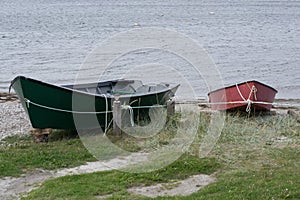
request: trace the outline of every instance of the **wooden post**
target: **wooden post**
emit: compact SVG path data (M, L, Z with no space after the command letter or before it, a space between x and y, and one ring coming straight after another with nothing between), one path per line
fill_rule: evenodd
M175 101L172 99L171 99L167 101L167 115L170 116L174 115L175 113Z
M120 136L121 134L121 102L118 100L114 100L113 105L113 133L116 135Z

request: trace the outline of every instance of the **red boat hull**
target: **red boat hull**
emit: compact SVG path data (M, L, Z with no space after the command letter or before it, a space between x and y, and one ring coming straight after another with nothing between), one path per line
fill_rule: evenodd
M241 109L246 108L244 109L254 108L257 110L270 110L276 94L277 90L269 86L264 84L257 81L248 81L231 86L220 89L213 91L208 94L209 98L209 102L211 103L211 108L214 110L224 110L237 109Z

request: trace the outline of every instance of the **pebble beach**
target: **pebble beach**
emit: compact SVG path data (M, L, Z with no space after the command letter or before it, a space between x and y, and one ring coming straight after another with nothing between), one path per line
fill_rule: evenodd
M29 130L32 128L29 119L22 106L21 103L14 94L1 93L0 106L0 140L4 139L5 137L17 135L22 136L20 135L25 135L29 134ZM287 114L289 110L294 110L299 111L300 100L295 99L291 100L287 99L278 99L274 101L275 107L272 109L273 113L280 114ZM191 102L196 103L200 106L199 109L200 113L202 111L206 112L210 110L207 106L207 102L204 100L197 102ZM202 108L204 104L204 109Z
M15 100L13 101L9 101L0 103L0 140L8 136L19 135L26 135L30 129L31 127L28 117L25 112L19 100Z
M142 0L117 1L77 0L72 1L58 0L46 1L24 0L1 0L0 13L0 70L0 199L78 199L135 198L145 196L152 198L156 195L168 198L201 198L242 199L246 197L254 199L261 196L267 199L298 199L300 188L300 66L300 0L254 0L250 1L230 0L211 1L207 0L156 1ZM18 76L24 76L55 85L69 85L77 83L87 83L101 80L136 79L146 83L164 82L181 84L175 96L185 96L185 100L175 100L176 106L175 112L181 112L186 104L193 105L194 111L202 114L201 118L177 117L164 134L159 133L148 138L118 137L104 137L99 146L98 139L92 143L92 148L104 154L105 160L97 158L84 142L84 138L69 138L68 133L59 135L57 130L49 138L50 142L44 145L39 142L48 142L48 136L39 129L34 129L22 104L25 99L18 98L10 84ZM207 83L218 77L218 82L228 86L247 81L257 80L278 90L271 112L258 113L253 109L244 115L239 113L226 113L225 123L211 121L214 111L207 97L208 92L215 90ZM151 28L171 31L191 41L206 53L203 57L179 39L168 37L176 46L173 51L168 51L168 45L164 45L159 48L149 48L147 42L152 34L130 34L120 40L119 35L135 30ZM171 149L173 154L177 154L177 145L184 154L183 159L177 158L171 167L167 167L161 172L140 176L119 173L124 167L141 166L147 170L148 163L157 165L169 162L167 150ZM188 146L184 138L175 137L175 126L181 134L181 129L192 130L190 121L196 122L196 135ZM103 63L125 47L129 47L127 51L112 60L108 60L110 64L104 69L90 57L108 55L99 61ZM129 154L116 154L114 148L107 148L107 138L124 152L131 150ZM205 65L201 65L189 58L208 59L215 70ZM166 36L163 32L154 38L162 45ZM198 159L206 150L205 146L211 147L204 159ZM158 157L160 162L153 162L153 157ZM111 41L109 47L104 48L107 41ZM198 193L203 187L207 187L203 193ZM219 135L207 134L216 132L220 131ZM140 48L129 49L137 44ZM56 179L67 175L67 179ZM72 175L86 174L81 177ZM61 123L67 123L64 117ZM46 93L40 92L39 97Z

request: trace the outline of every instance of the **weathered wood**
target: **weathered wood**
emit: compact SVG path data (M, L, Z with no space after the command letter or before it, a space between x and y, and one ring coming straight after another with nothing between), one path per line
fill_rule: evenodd
M300 118L299 114L292 110L288 110L288 112L286 112L297 120L297 122L299 122L300 124Z
M121 110L121 102L117 100L116 99L113 103L113 133L116 135L120 136L121 134L121 113L122 115Z
M10 101L14 101L18 99L18 98L16 94L6 93L0 93L0 103L2 103Z
M34 140L34 142L39 143L44 142L48 142L48 138L49 134L53 133L51 128L47 128L43 129L34 128L29 131L32 136L33 134Z
M167 101L167 115L170 116L174 115L175 113L175 100L171 99Z

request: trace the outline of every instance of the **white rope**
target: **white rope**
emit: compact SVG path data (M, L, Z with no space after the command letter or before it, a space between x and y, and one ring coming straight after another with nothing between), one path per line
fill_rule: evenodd
M111 120L108 124L108 126L109 128L113 120L112 118ZM106 129L103 135L104 136L106 136L107 132L108 129Z
M271 105L279 107L299 107L300 109L300 104L296 103L291 104L289 103L275 103L259 101L251 101L251 104L256 104ZM246 102L244 101L233 101L231 102L202 102L198 104L203 105L219 105L236 104L246 104Z
M255 101L252 101L251 98L252 94L254 94L254 99L257 100L256 95L257 90L255 86L253 85L251 89L249 86L250 92L247 100L245 99L240 90L238 86L238 84L236 84L236 87L238 92L240 96L244 101L244 103L247 103L246 112L250 113L251 111L251 104L255 103L254 102L258 103Z
M133 128L134 124L134 115L133 108L129 105L122 105L121 108L124 109L128 109L129 110L130 118L131 125Z
M108 126L107 127L108 117L108 103L107 96L103 94L102 95L104 96L105 100L106 107L105 112L105 129L104 134L106 135L107 130Z
M93 112L79 111L67 110L56 108L51 107L43 105L33 102L28 99L24 98L25 103L26 102L28 109L30 104L43 108L56 111L63 112L71 113L80 114L99 114L112 113L112 111L108 111L107 109L107 111ZM107 105L106 107L108 107Z
M252 93L254 93L255 94L254 97L255 95L254 99L256 100L256 89L254 85L253 85L251 89L250 88L250 92L247 100L248 106L247 104L246 112L249 113L251 112L251 105L253 102L251 99Z
M236 87L239 94L242 100L242 101L223 102L216 102L202 103L200 104L215 105L219 105L236 104L247 104L246 111L247 112L251 112L251 105L254 104L273 105L284 105L282 104L275 103L269 102L257 101L257 95L256 97L257 88L253 85L251 89L249 86L250 92L248 96L248 99L245 99L245 98L242 94L238 86L238 84L236 84ZM251 96L253 95L254 99L254 101L251 100Z
M134 113L133 109L151 108L162 108L167 106L165 105L160 105L144 106L134 106L126 105L122 105L121 108L124 109L128 109L129 111L130 117L130 121L132 128L134 125Z
M132 106L130 107L134 109L139 108L137 109L142 108L163 108L168 106L165 105L154 105L150 106Z
M112 111L109 111L108 108L108 103L107 96L105 95L102 96L106 99L105 100L106 107L105 111L95 112L77 111L61 109L47 106L43 105L33 102L28 99L24 98L24 100L26 103L28 110L30 105L30 104L43 108L50 110L54 110L54 111L70 113L75 114L105 114L105 129L104 133L105 135L108 129L108 113L112 113Z
M24 100L25 100L28 110L30 105L30 100L29 100L25 98Z
M240 89L239 88L237 83L236 82L236 87L238 92L240 96L244 101L244 102L248 102L247 101L241 93Z
M235 104L245 104L248 102L242 101L233 101L231 102L214 102L204 103L200 103L200 104L215 105L220 105Z
M245 99L240 90L238 86L238 84L236 84L236 87L238 92L240 96L244 101L246 104L247 102L246 112L250 112L251 110L251 103L250 96L251 98L252 89L250 92L247 100Z
M114 111L109 111L108 108L108 100L106 95L102 95L105 99L105 111L94 112L78 111L68 110L57 108L47 106L36 103L26 98L24 98L24 100L28 109L30 108L30 104L34 105L35 106L50 110L54 110L54 111L70 113L75 114L105 114L105 128L104 135L106 135L109 125L110 127L111 121L108 125L108 113L112 113ZM123 105L122 108L124 109L128 109L130 114L131 127L132 126L134 126L134 114L133 109L140 108L166 107L165 105L161 105L143 106L137 106L133 107L129 105Z

